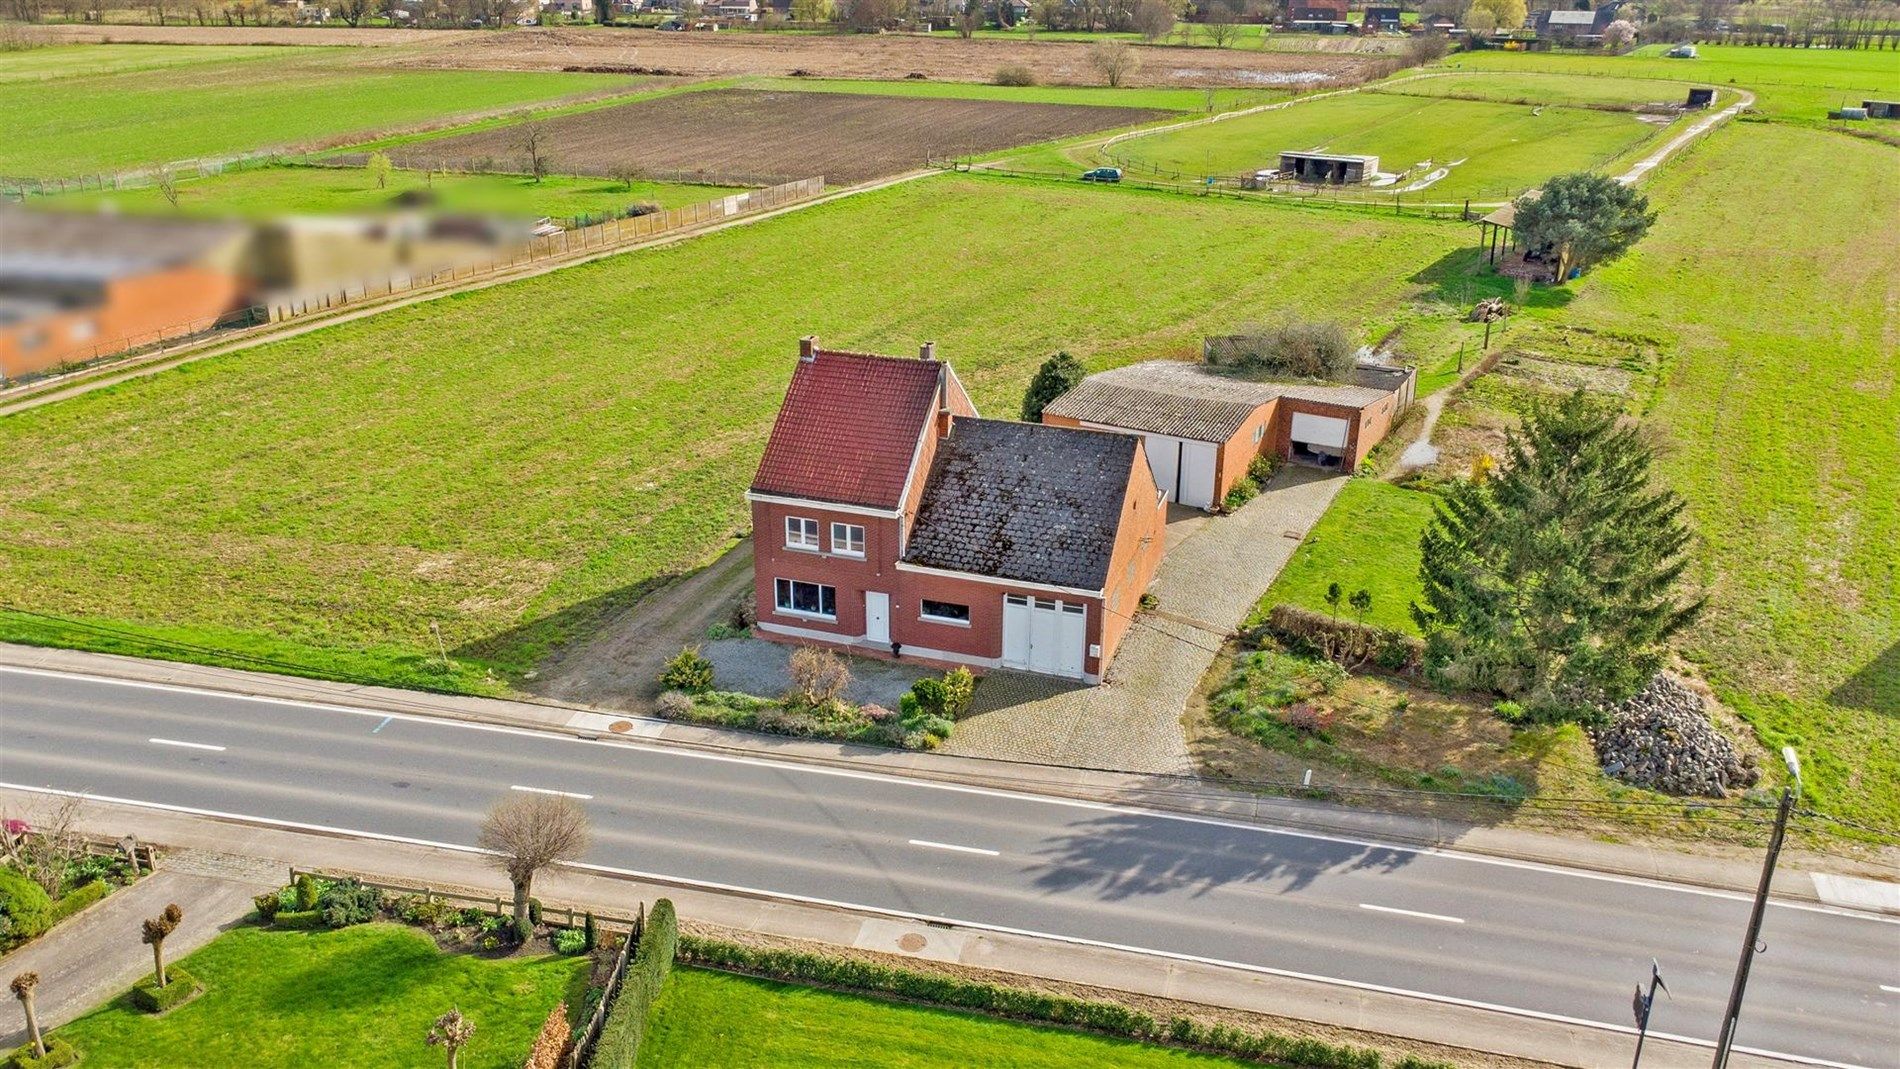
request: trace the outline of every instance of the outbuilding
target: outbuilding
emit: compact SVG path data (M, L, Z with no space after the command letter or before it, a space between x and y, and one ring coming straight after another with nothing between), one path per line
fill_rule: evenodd
M1415 373L1412 369L1369 362L1360 363L1350 384L1256 381L1193 363L1157 359L1093 375L1045 407L1043 422L1058 425L1140 434L1156 486L1169 502L1209 510L1220 504L1257 456L1268 455L1327 469L1352 471L1385 435L1414 397Z
M1378 156L1332 154L1319 152L1281 151L1279 167L1281 172L1299 181L1314 183L1351 184L1365 181L1378 171L1379 160Z

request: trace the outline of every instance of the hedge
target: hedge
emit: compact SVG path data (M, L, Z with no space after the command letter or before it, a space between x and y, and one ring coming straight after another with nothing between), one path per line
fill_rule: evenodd
M101 900L111 892L113 886L104 880L95 880L75 888L52 905L50 925L58 923L89 906Z
M46 892L36 883L20 873L10 869L0 868L0 947L34 938L51 925L52 904Z
M648 916L638 945L588 1063L591 1069L632 1069L638 1059L639 1050L648 1030L652 1008L672 968L681 943L681 938L673 905L668 899L659 899Z
M286 929L320 929L326 926L325 911L318 909L307 910L287 911L281 910L274 915L272 922L275 927Z
M1163 1026L1155 1017L1114 1003L1076 999L1023 988L967 980L864 961L787 950L759 949L707 938L683 936L679 948L680 959L696 965L755 974L798 983L892 995L912 1001L1094 1031L1139 1040L1158 1040L1218 1053L1314 1069L1382 1069L1382 1054L1372 1049L1201 1024L1186 1018L1175 1018ZM1453 1069L1448 1065L1406 1058L1397 1069Z
M80 1052L64 1038L49 1037L44 1039L46 1053L43 1057L35 1054L30 1043L19 1048L13 1052L6 1063L9 1069L60 1069L77 1064L80 1060Z
M148 1013L160 1013L175 1007L193 996L201 986L193 976L181 968L175 966L166 968L167 984L162 988L158 987L154 977L144 977L133 986L131 999L135 1006Z
M1371 663L1389 672L1408 675L1416 674L1423 660L1425 644L1418 638L1398 632L1335 617L1287 604L1277 604L1270 612L1264 629L1297 652L1305 652L1352 667Z

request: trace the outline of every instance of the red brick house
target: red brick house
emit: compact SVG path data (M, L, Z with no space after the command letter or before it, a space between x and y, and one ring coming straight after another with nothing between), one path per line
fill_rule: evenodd
M807 337L747 499L753 514L758 631L762 636L935 664L1018 668L1098 682L1110 663L1165 550L1165 512L1138 437L980 418L953 370L926 344L916 360L827 350Z
M1201 364L1158 359L1093 375L1045 407L1042 421L1056 425L1117 431L1142 435L1156 484L1170 502L1207 509L1219 504L1256 456L1271 454L1290 461L1351 472L1387 433L1413 399L1416 378L1413 369L1370 363L1359 364L1351 384L1257 381L1220 373Z

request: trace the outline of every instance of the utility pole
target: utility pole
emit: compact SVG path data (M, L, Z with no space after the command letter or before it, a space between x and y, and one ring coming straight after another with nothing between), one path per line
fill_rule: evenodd
M1798 756L1791 746L1783 748L1782 755L1794 780L1782 793L1757 892L1754 901L1728 1004L1722 1021L1711 1069L1725 1069L1734 1042L1744 996L1754 956L1763 950L1759 937L1772 879L1793 806L1802 786Z
M1633 1006L1635 1019L1639 1029L1632 1065L1632 1069L1639 1069L1641 1056L1653 1009L1654 996L1659 988L1667 995L1668 991L1661 978L1659 964L1656 959L1652 959L1652 973L1647 995L1640 985L1636 988Z

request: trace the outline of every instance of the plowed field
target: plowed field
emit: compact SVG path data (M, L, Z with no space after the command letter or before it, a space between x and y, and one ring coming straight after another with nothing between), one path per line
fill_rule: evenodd
M542 123L544 149L556 173L611 175L627 163L649 174L689 173L725 182L766 184L823 174L832 184L851 184L924 166L927 156L977 153L1143 122L1168 113L1138 108L749 90L720 90L676 95L558 117ZM389 153L400 166L508 171L527 170L524 126L514 125L408 144Z

